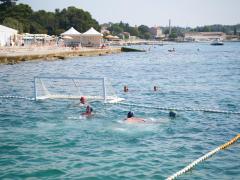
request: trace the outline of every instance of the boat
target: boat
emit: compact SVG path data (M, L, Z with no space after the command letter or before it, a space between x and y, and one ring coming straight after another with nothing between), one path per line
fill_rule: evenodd
M212 41L211 44L212 45L224 45L224 44L220 39L216 39Z
M123 52L146 52L146 50L139 49L124 47L122 47L121 50Z

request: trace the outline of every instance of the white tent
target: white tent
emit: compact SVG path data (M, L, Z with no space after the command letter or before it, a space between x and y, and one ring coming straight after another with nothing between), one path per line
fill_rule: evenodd
M92 26L89 30L82 34L81 42L83 46L89 46L93 47L93 46L97 47L95 46L100 46L102 43L102 38L103 40L102 36L104 35L94 29Z
M81 33L77 31L77 30L72 27L70 29L60 35L63 36L80 36L81 34Z
M11 45L9 44L13 43L14 36L16 36L18 32L17 30L1 25L0 26L0 46Z
M72 27L70 29L60 35L63 37L66 47L67 46L73 46L75 47L80 45L81 43L81 33L77 31L77 30Z

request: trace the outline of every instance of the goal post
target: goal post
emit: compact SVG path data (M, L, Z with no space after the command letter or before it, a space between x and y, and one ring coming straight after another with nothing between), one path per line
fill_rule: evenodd
M106 78L92 78L70 77L55 77L38 76L34 77L34 96L35 100L54 99L79 99L83 96L91 100L101 100L101 101L113 103L118 102L123 100L122 98L118 98L110 83L111 82L108 82Z

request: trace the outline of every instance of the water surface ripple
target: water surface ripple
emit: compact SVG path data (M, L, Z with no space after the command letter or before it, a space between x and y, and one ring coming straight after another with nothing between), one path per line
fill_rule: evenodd
M57 101L49 100L38 102L16 99L0 99L0 179L114 179L163 179L179 170L194 160L232 138L240 132L239 115L196 112L177 112L176 119L170 119L167 112L154 109L135 107L127 107L117 104L107 105L97 102L91 103L96 113L91 119L84 118L80 115L84 108L73 106L79 101ZM227 43L220 47L211 46L207 44L175 44L163 46L151 46L149 51L145 53L124 53L105 56L72 58L64 61L36 61L17 64L0 66L0 95L12 95L33 97L33 77L42 75L47 76L105 77L109 78L117 94L122 97L126 98L126 102L135 104L167 107L219 109L229 111L240 111L240 43ZM184 179L240 179L240 155L239 142L228 149L220 152L180 178ZM136 116L142 117L149 121L158 122L157 124L126 124L121 121L130 109L135 112ZM124 84L129 86L129 93L125 94L122 92ZM160 91L153 93L153 85L159 86ZM170 53L166 50L173 48L177 49L175 53ZM141 48L150 48L142 46Z

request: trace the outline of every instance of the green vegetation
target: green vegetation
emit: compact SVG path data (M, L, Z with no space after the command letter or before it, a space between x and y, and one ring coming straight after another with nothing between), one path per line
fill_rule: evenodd
M96 20L92 18L90 13L78 8L73 7L69 7L66 9L61 10L57 9L53 12L47 12L43 10L38 11L34 12L31 7L25 4L20 4L16 5L16 0L0 0L0 23L9 27L19 30L19 32L32 33L46 33L50 35L58 35L73 26L76 29L81 32L87 31L90 27L94 27L95 29L100 30L100 26Z
M42 10L37 11L33 11L29 5L23 4L16 4L17 0L0 0L0 23L9 27L19 30L20 33L24 32L27 33L42 33L52 35L58 35L71 27L73 27L79 31L84 32L90 28L90 27L94 27L95 29L100 30L100 27L97 21L93 19L90 13L81 9L74 7L69 7L63 10L57 9L53 12L49 12ZM185 32L223 32L227 34L236 35L240 35L240 24L236 25L217 25L205 26L193 28L172 27L170 35L168 27L161 27L164 33L172 40L176 39L178 37L183 37ZM154 35L151 30L151 28L145 25L135 26L131 26L127 23L121 22L119 23L112 23L102 24L113 34L126 39L130 36L127 35L129 32L131 36L135 36L144 39L153 39Z
M119 23L111 23L105 24L102 26L107 26L109 31L114 35L118 35L123 34L125 32L131 33L130 34L131 36L135 36L139 37L143 39L152 39L152 35L148 26L143 25L136 27L138 26L133 27L128 24L129 23L123 23L122 21Z

